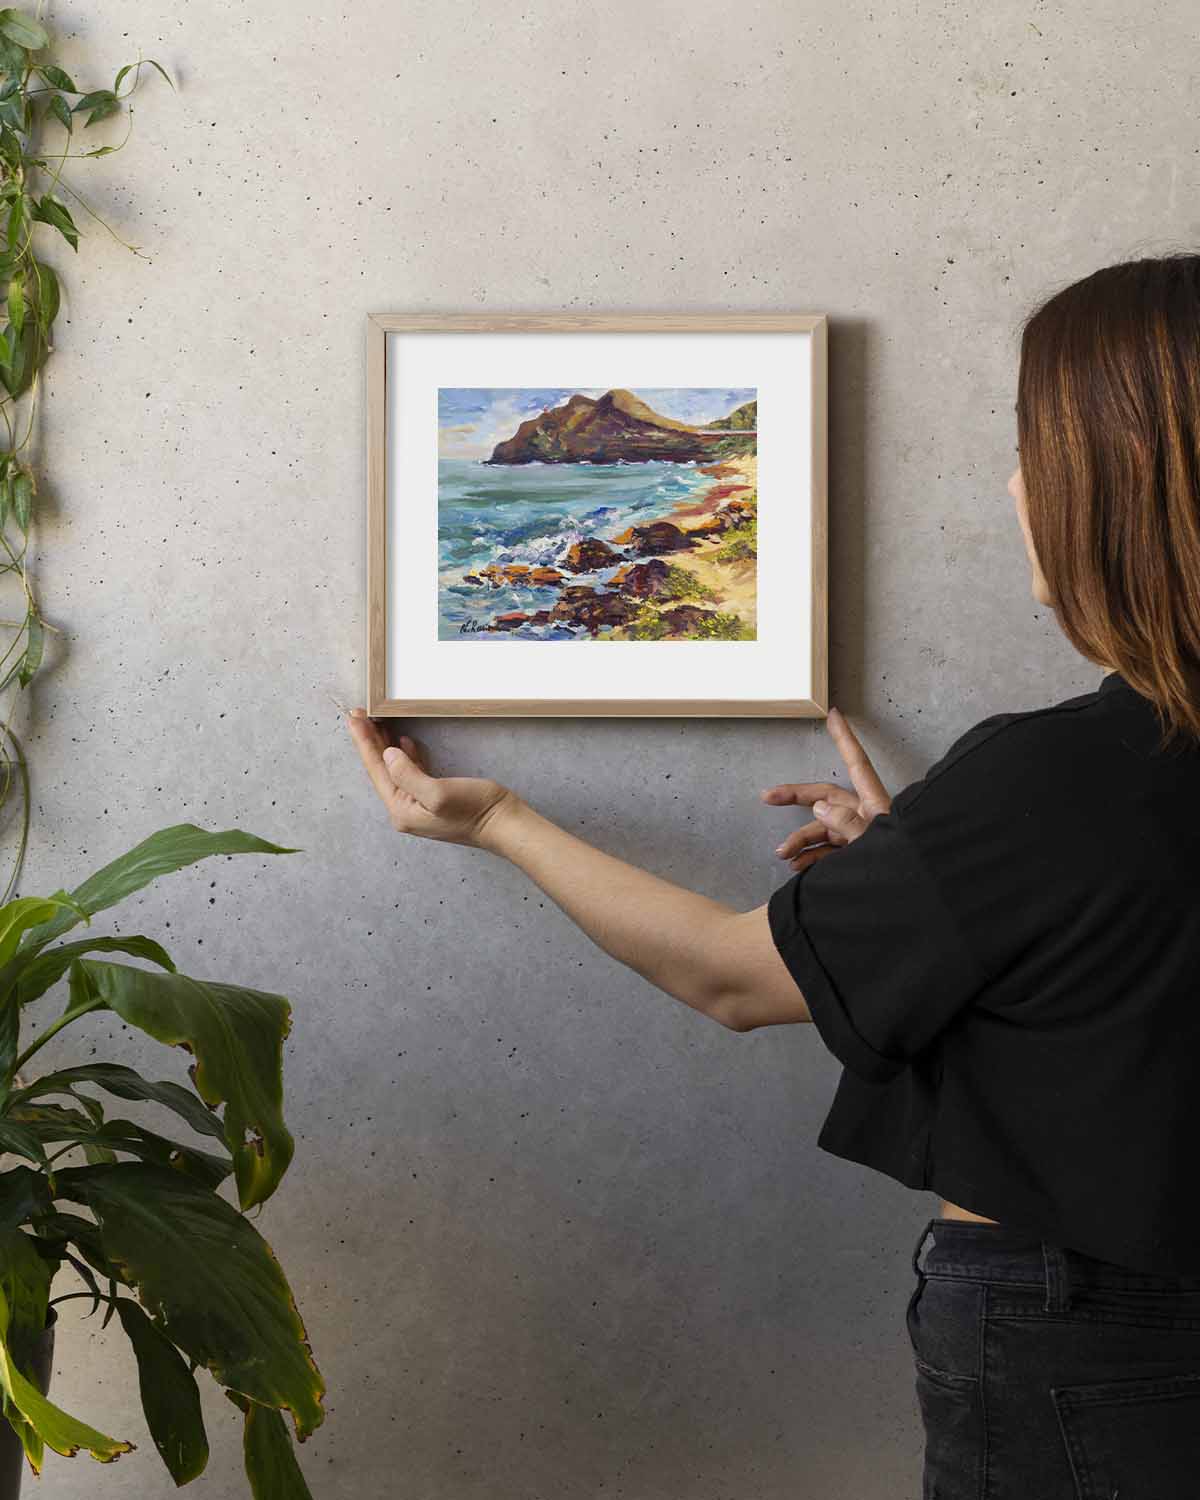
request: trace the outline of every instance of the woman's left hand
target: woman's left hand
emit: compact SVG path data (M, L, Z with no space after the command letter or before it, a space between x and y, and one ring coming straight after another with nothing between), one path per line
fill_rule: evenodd
M408 735L399 735L397 745L389 745L378 725L359 707L347 717L348 728L372 783L388 812L393 829L418 836L476 847L485 847L485 834L500 811L518 800L513 792L496 781L482 778L432 776L424 747Z

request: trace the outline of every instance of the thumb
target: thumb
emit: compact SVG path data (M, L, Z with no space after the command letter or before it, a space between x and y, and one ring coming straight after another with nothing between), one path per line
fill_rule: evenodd
M812 804L812 811L825 827L849 840L856 838L866 829L867 823L853 807L821 800Z
M403 749L396 746L389 746L383 752L383 759L393 784L413 797L424 806L430 806L436 785L436 778L429 776Z

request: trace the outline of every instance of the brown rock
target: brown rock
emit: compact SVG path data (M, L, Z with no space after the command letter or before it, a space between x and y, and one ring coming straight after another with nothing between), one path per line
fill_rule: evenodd
M585 626L594 636L601 627L624 624L634 614L634 606L619 593L611 592L600 594L593 588L575 585L564 589L563 594L549 611L549 618L573 625Z
M682 636L690 633L698 623L705 619L712 618L716 611L703 609L693 604L684 604L660 613L659 618L668 628L668 633L673 636Z
M530 581L542 585L556 586L562 583L565 575L556 568L548 566L541 566L530 569Z
M696 545L692 538L671 522L664 520L657 520L644 525L631 527L628 544L631 551L638 555L651 555L684 550Z
M564 561L564 568L573 573L587 572L605 566L618 558L619 554L606 542L599 538L587 538L571 546Z
M646 562L624 567L611 577L608 584L625 595L643 599L662 597L669 592L668 578L670 566L660 558L651 558Z
M512 630L530 620L530 615L522 611L511 611L495 616L489 628L493 630Z

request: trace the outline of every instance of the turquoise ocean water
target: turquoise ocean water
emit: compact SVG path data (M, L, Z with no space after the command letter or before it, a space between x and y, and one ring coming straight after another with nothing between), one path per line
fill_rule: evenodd
M674 505L713 483L692 464L664 463L486 465L479 460L441 459L438 464L438 638L498 641L515 639L588 639L588 632L563 626L523 626L512 632L479 632L497 614L518 609L530 612L553 605L561 590L553 586L474 585L463 582L463 577L490 563L560 566L571 544L593 535L607 540L628 526L666 517ZM573 582L601 586L619 563L594 572L570 576Z

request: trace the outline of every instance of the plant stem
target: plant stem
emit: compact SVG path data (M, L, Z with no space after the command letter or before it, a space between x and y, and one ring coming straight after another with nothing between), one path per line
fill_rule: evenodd
M13 1067L13 1073L19 1072L28 1060L60 1031L82 1016L100 1007L102 1002L97 998L92 997L67 1010L61 1017L34 1040L17 1059Z

